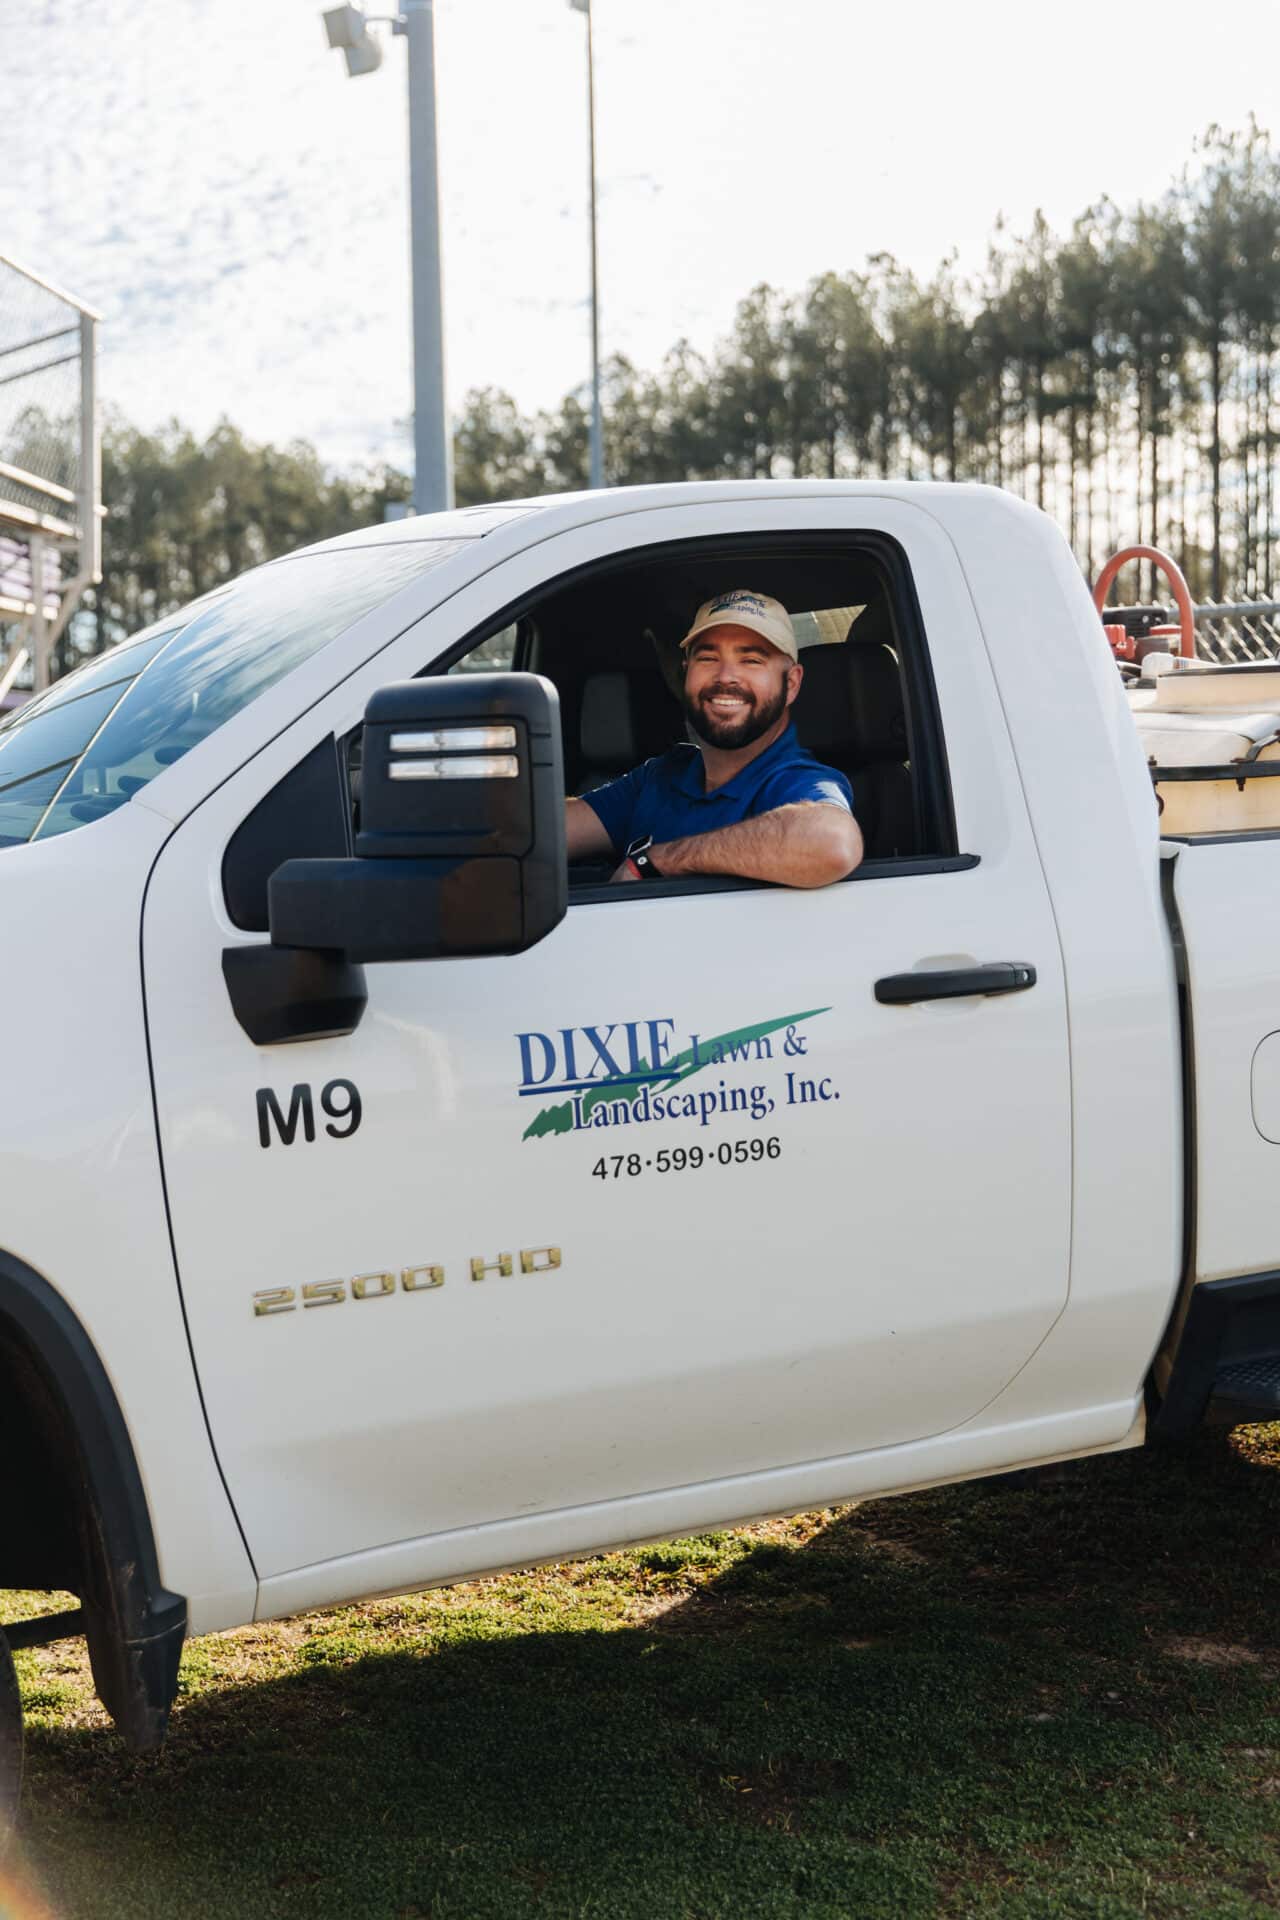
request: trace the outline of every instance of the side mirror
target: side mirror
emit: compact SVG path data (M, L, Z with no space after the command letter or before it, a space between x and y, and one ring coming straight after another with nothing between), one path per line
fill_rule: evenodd
M366 708L355 857L289 860L268 881L269 946L226 948L222 965L236 1018L256 1045L269 1045L352 1032L367 1003L361 963L520 953L551 933L567 911L567 861L558 696L551 683L531 674L476 674L410 680L381 688Z
M353 860L309 859L288 861L271 876L268 889L271 944L278 948L331 950L356 963L522 952L558 925L567 910L567 863L558 697L552 684L531 674L477 674L411 680L383 687L371 699L365 713L359 823Z

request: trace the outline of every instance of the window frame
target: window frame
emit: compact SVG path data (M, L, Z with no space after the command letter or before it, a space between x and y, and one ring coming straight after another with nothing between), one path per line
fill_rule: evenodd
M788 529L776 531L697 535L647 545L587 561L522 594L463 636L414 676L426 678L448 673L457 662L506 626L518 625L513 671L526 671L537 608L555 592L594 579L696 557L722 560L731 572L745 558L866 555L879 567L890 602L903 689L907 742L922 841L936 850L926 854L864 861L844 882L968 870L979 863L979 856L962 852L958 843L952 786L936 687L923 619L906 551L895 537L872 529ZM683 897L695 893L734 892L772 884L734 876L707 875L660 879L639 890L596 881L570 885L569 905L602 904L625 898Z
M615 551L572 566L510 598L441 649L410 678L442 677L484 642L514 623L517 632L511 672L535 670L536 611L551 595L590 579L617 576L691 558L722 559L726 567L737 568L744 558L865 555L878 566L890 606L903 686L908 755L912 767L922 840L934 850L927 854L868 859L838 884L968 871L979 864L979 856L958 847L950 772L932 662L909 560L898 538L874 528L800 528L688 535ZM739 892L772 884L725 874L665 878L638 889L594 879L570 885L569 905L614 904L618 901ZM352 746L363 730L363 719L336 734L335 742L341 798L347 821L353 822Z

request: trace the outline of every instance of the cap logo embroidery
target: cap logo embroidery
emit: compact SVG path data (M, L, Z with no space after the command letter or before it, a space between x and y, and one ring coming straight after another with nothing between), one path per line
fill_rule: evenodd
M761 617L765 616L765 608L762 600L756 595L735 591L723 595L712 602L709 612L713 614L726 610L733 609L749 612Z

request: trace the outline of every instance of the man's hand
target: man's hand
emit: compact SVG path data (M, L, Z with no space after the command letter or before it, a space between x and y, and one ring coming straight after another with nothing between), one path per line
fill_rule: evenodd
M802 888L822 887L848 875L863 859L863 841L856 820L842 808L825 802L799 802L784 806L723 828L650 847L648 855L662 878L715 873ZM611 876L614 882L633 881L638 877L625 859Z

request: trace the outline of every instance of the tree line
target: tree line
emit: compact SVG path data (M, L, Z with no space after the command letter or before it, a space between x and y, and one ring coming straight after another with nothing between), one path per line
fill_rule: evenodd
M1023 236L997 228L980 271L964 276L953 258L923 278L882 253L856 271L823 273L797 294L759 285L740 302L728 335L705 355L681 341L649 372L616 355L604 369L605 466L610 483L794 476L972 479L1007 487L1057 517L1089 577L1114 548L1140 538L1171 550L1202 600L1280 594L1276 520L1277 352L1280 347L1280 156L1256 124L1242 132L1208 131L1182 174L1158 201L1125 209L1103 199L1058 237L1039 216ZM65 660L128 633L262 559L381 518L411 488L393 464L334 474L308 444L256 445L226 421L202 441L178 424L149 433L112 418L104 429L105 577L65 642ZM580 388L551 409L526 414L509 394L491 386L468 393L454 435L458 503L490 502L587 485L589 396Z
M707 357L680 343L653 374L615 357L605 379L605 468L610 481L791 476L922 478L992 482L1033 501L1059 520L1088 576L1119 546L1140 539L1171 549L1199 597L1270 596L1280 588L1275 513L1277 348L1280 344L1280 157L1254 124L1241 133L1209 129L1182 175L1157 202L1124 209L1105 199L1081 214L1062 238L1039 216L1021 237L997 228L981 272L965 277L951 259L924 279L883 253L854 273L825 272L797 295L758 285L739 305L729 336ZM459 490L484 501L586 483L588 418L585 394L571 394L558 409L524 418L508 395L491 388L469 395L457 442Z

